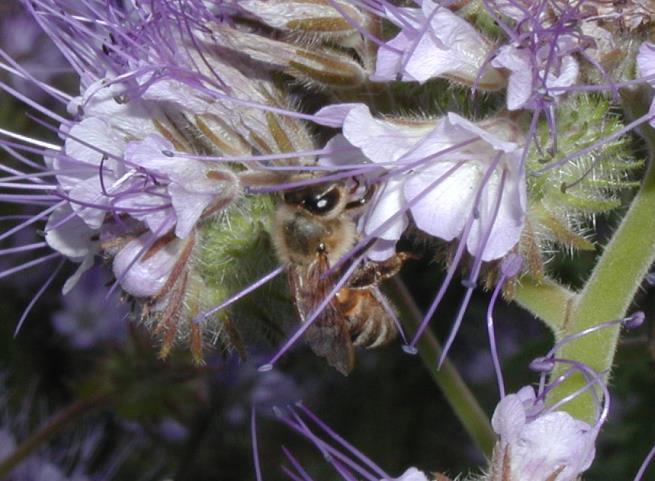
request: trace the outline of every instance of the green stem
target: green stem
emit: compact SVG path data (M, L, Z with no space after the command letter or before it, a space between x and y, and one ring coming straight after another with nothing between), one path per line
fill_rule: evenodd
M43 444L70 424L81 417L94 410L99 408L104 405L109 401L109 395L105 394L100 394L89 398L78 401L54 415L36 432L31 435L25 440L6 458L0 462L0 479L4 479L13 469Z
M578 332L603 322L624 317L644 277L655 259L655 171L652 159L640 189L619 227L604 250L589 279L574 304L566 331L570 333ZM598 372L608 372L612 367L619 336L620 325L597 332L576 340L564 346L559 353L560 357L581 362ZM566 405L566 410L575 417L587 420L593 419L595 408L591 393L577 397ZM553 392L550 401L555 402L582 387L585 382L580 376L570 379ZM653 155L653 130L645 125L642 129ZM553 375L562 374L561 369ZM626 110L634 106L633 102ZM628 104L631 100L624 98Z
M422 336L417 345L418 351L422 361L433 379L441 390L460 421L474 441L486 456L490 457L497 437L491 427L488 416L481 407L453 364L447 358L438 371L435 363L442 353L442 347L428 328ZM403 282L396 277L393 281L397 296L393 299L397 301L397 305L404 315L401 316L406 326L415 330L424 317Z
M556 336L560 334L567 322L572 305L575 299L575 293L551 279L546 278L540 281L527 277L521 279L520 284L515 288L514 295L514 299L518 304L543 321L553 332Z

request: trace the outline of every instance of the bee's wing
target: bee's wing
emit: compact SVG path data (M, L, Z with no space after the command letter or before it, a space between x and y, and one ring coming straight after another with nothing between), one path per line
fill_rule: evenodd
M326 358L329 364L345 375L349 374L354 366L354 350L346 320L334 298L323 309L305 333L305 338L313 351L319 356ZM319 256L319 259L308 266L291 266L288 273L290 289L293 296L302 322L306 321L319 306L329 294L334 285L329 277L323 279L323 273L327 272L329 266L324 256Z

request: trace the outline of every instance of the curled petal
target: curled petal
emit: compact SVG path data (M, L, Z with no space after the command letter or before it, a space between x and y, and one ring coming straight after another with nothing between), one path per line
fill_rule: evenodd
M510 110L516 110L522 108L529 100L533 91L533 74L528 53L512 46L502 46L497 55L492 62L492 65L508 69L511 73L508 83L507 94L507 108Z
M399 477L391 481L429 481L427 476L421 471L414 467L410 467ZM388 480L380 480L383 481L390 481Z
M65 205L52 212L48 219L45 230L46 234L45 239L49 246L66 257L72 260L82 260L92 249L92 242L91 238L95 231L87 226L72 210L69 205Z
M647 79L651 85L655 85L655 44L648 42L644 42L640 47L636 60L637 64L638 76L641 78Z
M147 233L128 243L115 257L113 263L113 271L123 290L136 297L152 297L157 295L165 285L188 241L175 238L168 238L153 242L153 234Z
M352 144L361 149L368 159L376 163L390 163L396 161L415 148L418 141L434 128L434 123L414 125L388 122L374 118L366 105L360 104L350 110L343 123L343 134Z
M378 56L375 73L370 78L375 81L395 80L397 76L405 80L414 80L422 83L432 78L443 76L468 85L477 84L480 88L497 89L504 85L504 79L495 69L489 68L480 75L480 69L484 66L491 49L490 43L468 22L451 11L431 1L427 0L422 3L422 11L416 9L405 19L405 26L395 38L388 42L388 48L381 48Z
M370 235L374 233L376 237L389 241L397 241L407 227L408 222L405 214L399 214L405 207L405 202L402 181L395 179L391 179L383 186L377 202L365 218L364 232ZM380 232L376 232L384 223L388 224ZM389 221L390 220L395 215L395 220Z

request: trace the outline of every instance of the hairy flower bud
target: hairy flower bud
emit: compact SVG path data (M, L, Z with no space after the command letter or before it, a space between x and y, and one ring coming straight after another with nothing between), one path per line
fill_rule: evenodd
M265 24L273 28L292 33L314 36L343 43L348 41L348 37L358 36L354 24L366 24L366 16L358 9L346 2L340 0L336 0L332 3L319 0L243 0L239 2L239 7Z

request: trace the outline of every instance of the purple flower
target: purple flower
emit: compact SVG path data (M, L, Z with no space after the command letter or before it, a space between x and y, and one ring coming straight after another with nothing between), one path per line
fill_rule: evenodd
M387 81L399 79L406 81L417 81L421 83L436 77L445 77L451 80L480 88L494 90L501 88L505 83L503 77L494 68L486 68L485 64L493 46L465 20L441 5L430 0L424 0L421 8L401 8L384 4L386 18L401 29L397 36L379 48L376 67L371 79L375 81Z
M564 53L573 49L574 43L571 39L559 38L557 46L547 45L540 47L536 54L525 48L520 48L514 45L502 46L492 61L492 65L499 68L507 68L510 72L507 91L507 109L514 110L523 108L530 109L539 108L538 100L533 99L533 95L542 96L541 91L546 91L554 98L566 92L565 87L570 87L576 83L579 72L578 62L571 56ZM558 52L556 56L551 55L554 50ZM561 88L561 90L550 90L555 88Z
M76 288L63 297L63 308L55 313L52 318L52 322L56 331L67 338L73 347L80 349L86 349L104 341L110 341L119 342L124 339L127 333L127 323L126 319L127 307L120 303L116 293L110 299L106 298L107 285L111 279L106 272L99 267L95 267L85 274Z

